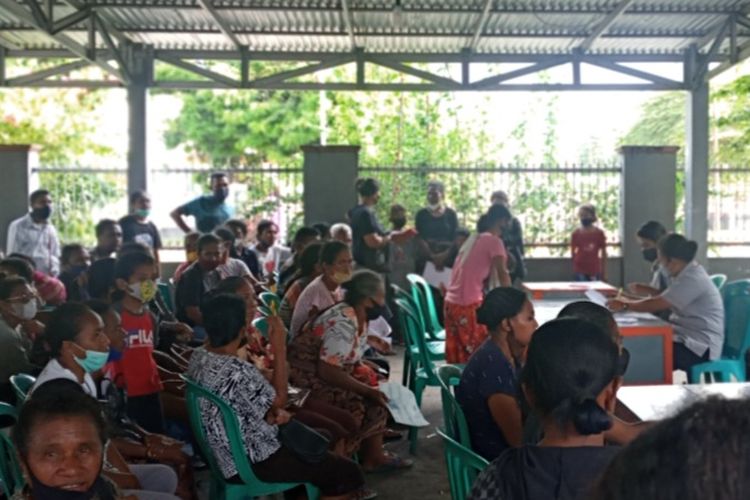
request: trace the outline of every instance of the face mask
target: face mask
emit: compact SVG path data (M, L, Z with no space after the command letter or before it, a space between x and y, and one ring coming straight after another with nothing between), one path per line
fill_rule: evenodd
M198 252L196 251L191 251L186 253L187 261L190 263L195 262L197 259L198 261Z
M17 303L13 304L13 311L16 316L24 320L30 320L36 317L38 311L37 300L32 300L26 303Z
M433 204L429 204L428 202L427 208L431 211L437 211L441 209L442 207L442 203L440 202Z
M110 347L109 353L108 355L107 362L116 362L121 360L123 356L123 352L114 348Z
M41 220L48 220L51 215L53 209L49 206L45 206L43 207L33 208L31 212L33 218Z
M595 221L595 219L593 218L581 218L580 221L583 227L588 227L592 226Z
M84 369L88 373L92 373L101 369L107 362L109 358L109 351L104 352L89 350L85 350L85 357L82 359L74 356L76 363Z
M625 348L623 348L618 358L617 368L617 372L619 376L623 376L627 370L629 364L630 356L629 351Z
M222 202L228 197L229 191L228 187L223 187L213 191L213 196L216 201L221 202Z
M401 229L405 226L407 221L406 218L402 217L400 218L395 218L391 220L391 221L393 225L396 229Z
M642 249L642 255L644 259L645 260L649 262L654 262L658 259L657 253L657 249L655 248L645 248L647 249Z
M385 317L388 312L387 306L379 304L376 304L365 309L366 317L368 321L372 321L382 316Z
M88 500L97 497L101 493L109 490L101 478L97 479L89 490L83 492L69 491L64 489L47 486L41 483L33 474L29 473L31 481L31 488L34 500Z
M137 217L143 218L147 218L150 214L150 209L138 209L134 212Z
M150 302L156 295L157 291L156 285L154 281L150 280L145 280L140 282L129 285L129 290L131 295L139 300L144 303Z
M349 271L344 272L338 271L337 271L332 275L332 280L339 285L348 281L351 279L353 273Z

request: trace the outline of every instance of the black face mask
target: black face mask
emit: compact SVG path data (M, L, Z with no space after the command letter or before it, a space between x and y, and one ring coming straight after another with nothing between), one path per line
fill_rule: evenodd
M585 227L589 227L592 226L595 221L595 219L593 218L581 218L580 220L581 224Z
M111 494L111 490L101 477L96 480L89 490L82 492L69 491L44 485L32 474L30 474L32 495L35 500L88 500L95 497L108 500L115 498Z
M656 261L658 257L656 248L645 248L647 249L642 249L642 255L644 259L645 260L651 263L655 262Z
M623 376L627 370L629 364L630 356L629 351L625 348L623 348L618 358L617 367L617 372L619 376Z
M391 221L394 227L395 228L400 230L401 229L405 226L407 221L406 218L395 218L391 220Z
M34 219L41 220L48 220L52 213L52 209L49 205L41 207L33 208L31 214Z
M213 196L216 201L220 203L224 201L228 197L229 193L229 188L227 187L223 187L221 188L215 189L213 192Z
M390 311L386 305L376 304L365 309L366 317L368 321L372 321L382 316L387 319L390 315Z

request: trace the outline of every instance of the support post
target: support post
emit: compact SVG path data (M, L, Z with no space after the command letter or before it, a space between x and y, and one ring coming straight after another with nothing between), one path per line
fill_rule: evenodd
M128 135L129 146L128 151L128 192L147 189L148 183L147 150L147 109L148 89L152 76L153 57L142 47L133 47L131 60L132 66L131 71L132 79L127 87L127 93L129 120Z
M358 174L358 164L359 146L339 145L330 146L312 145L302 146L304 157L304 193L303 197L305 220L306 225L324 221L331 223L341 222L345 220L345 213L357 203L355 184Z
M661 223L670 231L674 229L676 205L676 155L679 148L672 146L623 146L618 150L622 158L623 169L620 194L620 239L621 243L623 284L634 282L649 282L651 277L649 266L641 257L641 250L635 236L638 229L642 224L650 220L655 220Z
M4 184L7 188L0 200L0 248L5 251L7 244L7 231L11 222L27 213L29 209L29 196L32 191L38 188L37 176L33 174L33 169L38 167L38 147L31 145L0 145L0 174Z
M699 246L697 257L700 262L705 265L707 261L708 227L709 138L709 83L703 74L699 79L694 79L699 70L699 62L696 50L690 50L687 55L685 72L686 81L692 83L689 88L686 106L686 146L685 227L686 237L697 242Z

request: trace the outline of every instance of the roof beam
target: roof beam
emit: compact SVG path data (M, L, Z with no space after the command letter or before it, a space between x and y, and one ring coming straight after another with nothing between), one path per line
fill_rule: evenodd
M615 72L652 82L656 84L667 85L680 85L683 83L674 80L626 66L621 65L614 62L609 62L603 59L597 60L589 60L584 57L580 60L582 62L603 68Z
M47 31L47 27L39 23L30 13L14 0L0 0L0 9L4 10L14 18L19 21L27 24L46 34L69 51L81 58L89 61L120 80L124 79L119 71L106 62L96 59L95 56L90 57L87 48L81 45L69 37L61 33L51 34Z
M561 57L554 57L547 61L543 61L532 65L505 73L485 78L471 84L471 87L477 90L489 90L503 82L527 75L532 74L557 66L571 62L568 57L563 56Z
M6 83L9 86L23 86L47 79L53 76L58 76L68 74L73 71L89 66L92 62L85 60L78 60L72 62L56 66L20 76L8 79Z
M356 41L353 29L353 17L349 7L348 0L341 0L342 10L344 21L348 35L350 40L351 50L353 51L357 48Z
M115 38L121 43L127 44L133 42L119 30L114 27L111 22L103 12L99 12L98 14L101 21L106 28L109 34ZM93 13L93 5L82 4L80 0L60 0L64 3L77 10L91 9Z
M91 14L91 8L86 7L81 10L79 10L61 19L52 21L50 25L49 33L54 34L59 33L80 23L87 19Z
M339 56L330 57L316 64L307 65L303 67L281 72L265 77L256 79L249 82L248 86L251 88L258 88L266 85L280 83L295 83L293 82L286 82L286 80L306 75L352 62L356 60L356 54L347 54Z
M452 79L436 75L430 72L421 70L404 64L386 60L382 58L366 56L366 61L391 69L400 73L406 74L448 87L461 87L460 83Z
M162 55L157 57L157 59L177 67L204 77L210 79L215 83L219 83L224 87L240 87L240 82L224 75L188 62L181 59Z
M597 39L606 33L617 20L628 8L633 2L633 0L621 0L613 10L604 17L598 25L596 25L591 33L577 48L581 53L585 53L590 49Z
M473 52L477 47L481 36L484 30L490 15L490 12L493 4L493 0L486 0L483 10L479 19L475 27L474 34L469 44L466 48Z
M212 0L197 0L197 2L201 7L204 10L209 14L217 25L219 29L232 43L238 50L243 45L239 39L234 33L226 20L222 18L213 5Z
M132 81L132 77L126 63L125 63L121 49L122 43L120 47L116 46L108 31L106 24L101 20L99 16L95 13L92 18L95 27L105 44L112 53L117 62L125 83L128 84Z

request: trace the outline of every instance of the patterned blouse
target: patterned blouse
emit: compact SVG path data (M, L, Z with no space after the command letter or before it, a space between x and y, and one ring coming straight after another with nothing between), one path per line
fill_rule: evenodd
M263 462L280 448L277 426L266 423L265 417L272 404L276 394L272 386L253 365L234 356L213 354L200 347L194 351L189 363L187 375L203 387L225 400L231 406L238 418L240 431L244 438L245 448L251 463ZM209 444L213 450L225 478L230 478L238 473L232 455L219 410L206 400L201 400L201 414Z
M347 365L352 365L360 361L367 347L367 328L363 328L362 335L358 331L358 321L354 309L346 303L342 302L323 312L314 322L312 329L313 335L323 338L320 350L320 359L332 365L340 367Z

